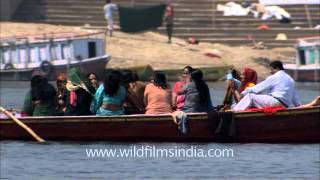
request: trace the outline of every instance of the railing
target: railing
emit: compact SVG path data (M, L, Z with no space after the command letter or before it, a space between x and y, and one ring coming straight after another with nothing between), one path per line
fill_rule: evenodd
M0 34L0 42L4 43L7 42L23 41L23 40L27 41L46 40L62 39L66 39L73 40L71 39L89 38L95 36L93 37L98 37L102 39L104 39L104 36L103 37L99 37L99 35L104 35L104 32L105 31L98 31L100 32L88 33L84 33L66 32L56 32L37 34L27 34L16 36L1 36Z

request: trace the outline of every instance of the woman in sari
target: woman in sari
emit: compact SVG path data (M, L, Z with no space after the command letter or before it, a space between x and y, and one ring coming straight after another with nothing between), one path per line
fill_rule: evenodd
M80 69L76 68L73 68L69 70L68 75L68 80L66 85L66 89L70 92L69 95L69 102L67 102L67 106L66 110L65 115L76 115L74 116L83 115L92 115L91 110L90 112L90 107L93 97L95 93L95 89L90 83L88 78L84 75Z
M183 105L182 111L187 112L208 112L212 110L213 109L208 86L203 79L203 75L202 71L198 69L199 70L194 70L191 74L191 82L187 83L181 91L177 92L178 95L185 94L186 97L184 107Z
M257 84L257 78L258 80L257 72L254 70L250 68L244 68L244 70L241 76L241 87L239 91L233 84L232 87L232 92L235 98L238 103L242 97L241 96L241 92L247 89L248 88L253 86Z
M120 84L121 73L119 71L113 70L107 74L104 80L104 83L100 85L95 94L94 103L93 108L92 106L92 111L94 114L102 116L123 115L124 111L123 104L126 97L126 92L125 87Z
M137 73L136 73L131 70L124 70L122 73L122 80L121 80L124 87L126 88L127 94L124 104L125 114L144 114L145 110L145 106L143 101L146 84L144 82L140 81L138 76Z
M153 77L153 81L146 86L144 94L144 102L146 106L146 114L161 114L170 113L172 112L171 97L171 91L169 86L167 83L165 74L160 72L155 72Z
M180 81L176 82L173 87L172 97L172 101L173 109L179 111L181 111L184 105L185 100L185 96L184 94L180 95L177 94L177 92L182 90L185 85L190 82L190 75L193 71L193 69L191 66L187 66L183 68L183 70L182 74L180 78Z
M31 88L27 93L25 97L23 109L23 113L24 113L29 116L51 116L56 115L55 105L56 95L56 91L54 87L50 84L48 82L46 78L41 75L36 75L32 77L31 82Z

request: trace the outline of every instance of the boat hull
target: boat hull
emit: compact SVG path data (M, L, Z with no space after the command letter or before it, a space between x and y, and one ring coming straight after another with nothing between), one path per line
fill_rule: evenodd
M313 65L306 65L298 67L294 64L285 64L285 71L294 79L299 82L320 82L320 70L319 66Z
M81 61L77 62L78 63L73 63L68 66L67 64L55 65L52 66L52 70L45 76L50 80L55 80L57 76L61 73L67 73L67 69L69 68L76 67L80 68L84 74L87 74L91 72L95 72L96 73L98 77L104 77L105 72L106 70L106 66L110 59L110 56L106 55L104 56L98 57ZM31 78L34 71L41 71L40 67L33 69L23 69L19 70L15 69L9 70L1 70L0 75L0 79L4 81L29 81Z
M88 116L78 117L80 116L66 117L24 117L20 119L43 138L50 141L144 141L167 142L225 142L248 143L254 142L265 143L320 143L320 108L312 108L308 109L286 110L278 112L272 115L265 115L265 113L234 113L233 124L235 132L233 137L227 137L222 133L215 133L217 128L209 126L208 115L204 113L188 115L189 119L188 123L189 131L186 135L182 134L178 131L177 126L173 121L171 115L152 116L148 115L131 115L108 117ZM32 140L32 137L24 130L9 119L1 119L0 124L0 140Z

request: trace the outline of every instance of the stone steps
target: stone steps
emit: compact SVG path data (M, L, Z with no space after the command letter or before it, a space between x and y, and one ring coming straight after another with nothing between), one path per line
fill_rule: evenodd
M295 38L303 36L319 35L318 31L314 30L293 30L294 26L309 27L306 16L304 6L302 5L283 6L292 16L292 24L280 24L277 20L263 21L259 19L255 19L252 15L244 16L237 16L227 17L223 16L222 12L216 12L216 4L224 4L230 0L173 0L173 4L175 9L175 25L174 36L185 38L192 36L198 38L202 41L216 42L217 41L226 43L231 45L242 44L246 39L248 34L273 46L291 46L295 43ZM15 19L19 21L40 22L45 23L69 25L80 25L89 24L93 26L106 26L102 8L106 0L24 0L24 1L15 15ZM137 1L125 0L114 0L118 5L131 6L133 1L135 5L152 5L166 2L166 0L141 0ZM312 6L308 5L311 15L313 24L320 23L320 15L319 6ZM274 39L277 33L287 33L289 41L275 41ZM271 30L266 31L256 30L257 27L262 24L270 25ZM165 33L165 28L161 27L154 31ZM115 12L115 24L118 24L118 16ZM235 0L235 2L244 2L240 0ZM258 2L256 0L250 2Z
M70 8L75 9L102 9L103 5L103 4L100 3L95 5L95 4L90 3L82 4L76 3L78 4L73 4L65 2L60 2L62 3L54 3L50 4L36 3L35 4L31 3L25 4L24 7L28 8L33 7L44 8L48 9L57 8L62 8L66 9ZM198 5L200 4L193 5L193 4L189 6L186 4L182 4L184 5L174 5L176 13L177 12L181 11L183 12L193 10L193 11L204 12L219 12L215 10L215 6L209 6L204 4ZM305 14L305 10L302 6L297 8L290 8L292 9L286 8L286 9L290 14L294 14L296 13L301 14ZM310 7L309 10L311 14L319 12L319 7ZM123 5L124 6L131 6L128 4L118 4L119 6ZM146 5L140 3L136 5ZM149 5L153 5L155 4L151 4Z

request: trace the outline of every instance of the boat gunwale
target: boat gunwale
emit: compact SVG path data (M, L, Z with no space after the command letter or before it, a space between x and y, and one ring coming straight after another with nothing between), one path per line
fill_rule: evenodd
M71 66L73 66L77 65L81 63L83 65L98 61L105 60L106 60L106 64L107 63L110 61L111 57L109 54L105 54L101 56L98 56L91 58L84 59L80 61L70 63ZM11 69L7 70L1 69L1 73L13 73L26 72L30 72L38 68L25 68L23 69ZM60 68L65 66L68 64L60 64L56 65L52 64L52 66L56 68ZM50 60L49 62L51 62Z
M102 35L105 33L101 31L98 32L77 34L73 32L66 32L50 33L36 34L32 34L21 36L14 36L0 37L0 47L1 47L5 48L11 46L7 44L2 44L5 43L11 42L15 40L19 43L15 45L25 45L25 42L20 41L23 40L27 40L29 44L48 43L51 41L52 38L52 42L56 42L80 40L88 39L93 40L98 40L105 41L105 39L103 38L95 37L98 35ZM54 37L53 35L57 35L58 34L69 34L69 36L58 36ZM90 36L95 36L93 37Z
M152 115L138 114L136 115L131 115L109 116L97 116L93 115L89 116L39 116L35 117L31 116L27 116L19 118L21 120L26 123L79 123L79 122L83 123L106 122L145 122L168 121L173 121L172 114ZM234 119L243 119L247 117L254 117L271 116L269 117L278 116L282 116L295 115L309 113L320 113L320 107L313 107L309 108L296 108L281 110L271 115L267 115L263 112L234 112ZM188 116L189 120L208 120L208 113L189 113ZM14 122L9 119L0 119L0 124L13 124Z

